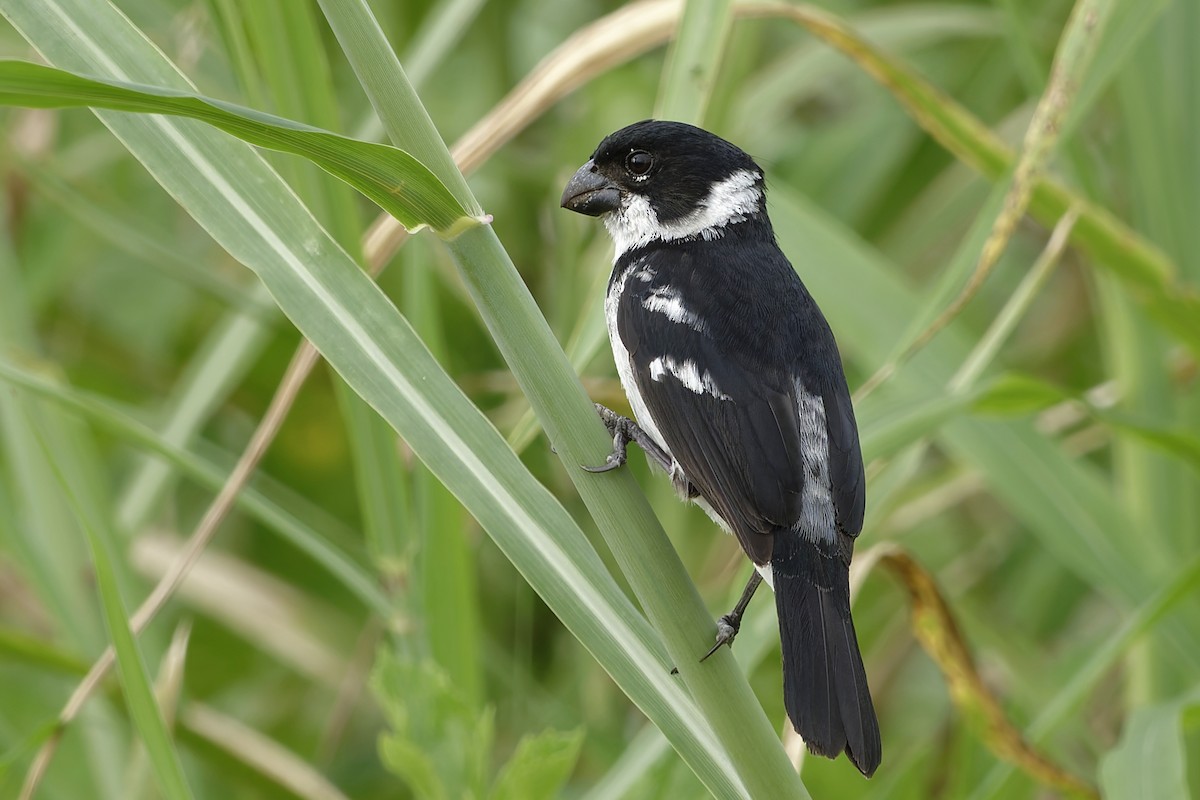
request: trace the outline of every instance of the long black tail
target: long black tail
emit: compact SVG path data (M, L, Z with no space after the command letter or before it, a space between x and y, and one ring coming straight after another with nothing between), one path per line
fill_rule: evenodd
M869 778L881 761L881 739L850 612L848 564L835 552L839 546L833 542L818 544L797 531L776 531L771 565L781 635L785 708L794 727L813 753L835 759L844 749L852 763Z

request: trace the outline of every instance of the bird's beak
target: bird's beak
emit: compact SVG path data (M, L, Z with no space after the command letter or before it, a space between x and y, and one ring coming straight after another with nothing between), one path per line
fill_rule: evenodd
M575 212L591 216L596 216L613 211L620 205L620 189L597 171L593 161L589 160L578 170L565 187L561 200L562 207Z

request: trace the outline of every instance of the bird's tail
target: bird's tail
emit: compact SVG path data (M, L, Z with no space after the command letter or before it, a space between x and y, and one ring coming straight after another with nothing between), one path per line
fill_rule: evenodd
M852 763L869 778L881 761L881 739L850 612L848 564L837 554L824 551L836 549L836 544L823 545L795 531L776 532L771 565L781 635L785 706L791 722L812 752L833 759L844 749Z

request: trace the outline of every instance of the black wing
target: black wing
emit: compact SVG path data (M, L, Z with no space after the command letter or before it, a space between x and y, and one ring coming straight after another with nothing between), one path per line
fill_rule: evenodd
M853 409L833 336L814 302L778 250L774 250L783 273L764 302L747 302L727 280L701 288L697 279L701 271L667 269L665 256L645 262L659 268L658 280L630 285L617 307L617 331L629 356L636 386L659 434L693 485L725 521L755 564L771 560L773 531L797 524L803 511L805 472L804 426L823 425L828 443L828 481L838 531L853 538L861 530L865 503L865 480ZM647 308L645 300L661 290L673 271L681 301L696 313L696 320L689 325ZM824 419L800 416L798 392L807 392L822 398ZM722 325L718 336L706 325L736 318L738 325ZM808 532L836 542L833 529Z
M645 310L634 296L625 298L618 313L618 331L629 354L638 391L662 438L692 484L728 524L746 552L756 564L768 563L772 554L772 531L793 524L800 514L804 475L797 407L789 376L782 373L764 374L696 330Z
M865 509L865 476L857 427L850 395L838 359L837 380L822 392L828 439L829 477L838 526L842 533L855 537L862 531Z

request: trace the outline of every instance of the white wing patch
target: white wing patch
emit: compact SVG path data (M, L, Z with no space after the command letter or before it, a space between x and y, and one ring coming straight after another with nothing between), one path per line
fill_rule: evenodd
M645 283L650 283L657 274L657 271L648 265L643 264L634 271L631 276Z
M647 199L641 195L630 193L623 196L620 208L604 215L603 220L615 245L614 261L631 249L643 246L654 240L668 241L697 237L707 240L721 238L727 226L743 221L761 210L763 195L760 172L749 170L741 170L713 186L694 211L681 218L668 222L661 222Z
M824 403L820 396L811 394L797 382L798 411L801 451L804 473L802 497L802 511L799 525L801 533L811 540L828 540L836 535L835 517L828 466L828 437Z
M715 381L707 370L701 372L694 361L690 359L685 359L680 362L669 356L661 356L652 360L649 365L650 378L655 381L661 381L663 377L669 374L678 380L687 388L697 394L708 394L722 400L730 400L729 396L721 392Z
M643 306L647 311L661 313L674 322L687 325L697 331L702 333L707 331L707 326L701 318L685 306L678 291L671 286L659 286L643 302Z

